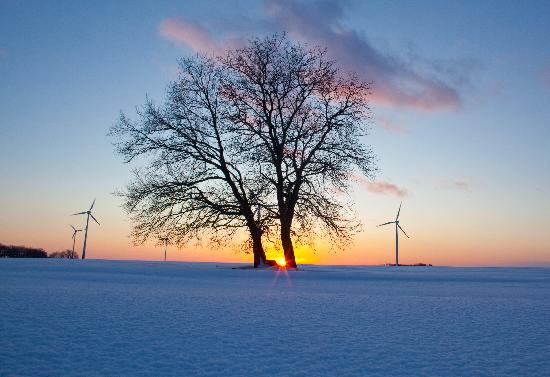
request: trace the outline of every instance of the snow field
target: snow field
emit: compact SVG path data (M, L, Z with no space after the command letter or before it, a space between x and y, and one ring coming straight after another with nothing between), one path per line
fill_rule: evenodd
M465 375L488 376L550 376L550 268L346 267L304 266L304 271L238 270L226 264L119 261L2 259L0 265L0 376L364 376Z

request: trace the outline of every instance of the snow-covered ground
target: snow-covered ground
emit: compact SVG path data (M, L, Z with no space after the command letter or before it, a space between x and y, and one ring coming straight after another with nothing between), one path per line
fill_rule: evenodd
M16 260L4 259L0 261L0 376L277 376L389 376L393 375L472 376L550 376L550 269L538 268L338 267L305 266L305 271L235 270L224 264L142 262L126 261Z

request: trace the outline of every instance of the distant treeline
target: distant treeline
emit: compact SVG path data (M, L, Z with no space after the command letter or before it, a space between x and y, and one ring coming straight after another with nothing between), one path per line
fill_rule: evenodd
M79 259L78 254L74 253L70 250L61 251L53 252L49 255L44 249L40 248L33 248L24 246L6 245L0 243L0 258L58 258Z

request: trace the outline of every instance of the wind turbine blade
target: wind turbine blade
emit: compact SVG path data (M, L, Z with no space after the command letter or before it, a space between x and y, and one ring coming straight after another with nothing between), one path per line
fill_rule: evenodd
M399 224L398 226L399 228L404 234L407 238L410 238Z
M396 222L398 219L400 214L400 210L402 205L402 203L401 201L398 211L396 218Z
M87 211L83 212L75 213L72 215L76 215L87 214Z
M90 215L95 222L99 225L100 225L100 224L94 216L90 213Z
M94 206L96 199L95 197L94 199L89 210L90 212Z
M378 225L377 227L383 226L386 225L395 223L395 221L390 221L392 222L388 222Z
M70 226L75 232L77 231L73 225L71 223Z

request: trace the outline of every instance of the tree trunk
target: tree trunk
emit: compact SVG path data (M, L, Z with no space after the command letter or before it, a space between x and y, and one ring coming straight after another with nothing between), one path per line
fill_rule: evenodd
M276 261L267 259L265 252L263 248L261 236L262 236L262 231L257 229L251 229L252 240L253 246L254 268L257 268L264 265L275 266L277 265Z
M265 251L263 250L263 246L261 240L261 234L257 234L260 233L256 231L252 231L253 254L254 260L254 267L256 268L262 264L262 261L266 259Z
M290 225L286 224L282 224L281 229L281 240L283 248L286 265L287 267L296 268L297 266L295 258L293 245L291 237L291 229Z

